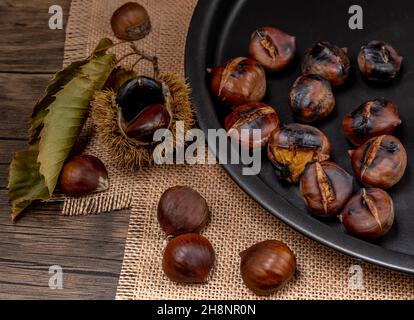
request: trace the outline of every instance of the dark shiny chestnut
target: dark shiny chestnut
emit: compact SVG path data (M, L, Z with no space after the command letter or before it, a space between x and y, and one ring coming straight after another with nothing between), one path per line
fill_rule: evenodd
M295 123L284 125L279 129L274 130L271 134L269 140L267 154L273 165L276 173L280 178L288 181L294 183L298 182L307 164L314 161L324 161L329 159L331 151L331 145L324 133L314 127Z
M131 121L146 108L151 105L157 104L164 105L165 103L165 99L162 84L154 79L146 76L139 76L124 83L118 91L116 101L120 108L123 118L127 122Z
M197 233L205 227L209 219L209 209L206 201L198 192L187 186L175 186L165 191L159 201L157 212L157 216L160 226L167 236L176 236L185 233Z
M390 230L394 221L394 208L392 198L383 190L375 188L363 188L358 194L351 198L343 210L340 217L345 228L350 234L367 239L377 239L387 234Z
M252 102L258 102L264 98L266 91L266 76L263 67L256 61L250 58L238 57L231 60L219 67L207 70L211 75L211 88L216 97L220 100L231 105L240 105Z
M240 143L242 147L247 149L260 148L266 144L272 131L279 128L280 123L279 118L275 110L270 106L266 104L258 102L253 102L237 107L225 120L225 128L229 135L231 137ZM260 139L254 139L253 130L261 129Z
M363 46L358 56L358 66L364 78L370 81L377 82L388 82L396 78L400 71L403 59L391 45L383 41L374 40Z
M338 47L333 45L328 42L319 42L312 47L306 50L302 63L302 70L303 74L317 74L322 76L330 81L332 86L335 87L342 85L348 77L350 72L350 61L347 55L347 49Z
M321 76L310 74L301 76L294 82L289 94L289 104L296 117L300 120L307 123L317 121L326 117L332 112L335 106L335 98L333 94L330 82Z
M355 110L344 117L343 122L343 128L347 137L354 145L358 146L370 139L376 136L392 134L395 129L402 123L399 115L399 111L395 103L389 100L383 99L368 100Z
M152 142L154 133L159 129L166 129L170 126L171 117L168 111L163 105L159 104L154 104L144 109L141 113L140 113L130 122L126 126L124 130L125 134L130 138L134 139L141 142Z
M175 282L182 283L207 283L209 274L215 262L215 255L214 250L210 242L204 237L198 234L192 233L187 233L177 236L169 241L164 251L162 266L164 272L169 279Z
M324 217L329 217L337 215L352 195L353 187L353 177L335 163L325 161L323 162L316 162L308 164L300 180L300 189L305 202L310 212L316 215Z
M267 70L271 72L279 72L286 68L294 59L296 51L296 41L294 37L274 27L264 27L256 30L251 36L249 47L249 53L252 58L256 60Z
M271 294L279 290L294 276L296 269L296 258L293 252L287 245L280 241L274 240L268 240L256 244L240 253L241 259L240 270L242 278L246 286L256 294L262 296Z
M352 165L355 176L366 186L387 189L398 183L404 174L407 164L407 154L405 148L399 140L393 136L387 135L382 135L369 140L357 149L349 152L351 157Z

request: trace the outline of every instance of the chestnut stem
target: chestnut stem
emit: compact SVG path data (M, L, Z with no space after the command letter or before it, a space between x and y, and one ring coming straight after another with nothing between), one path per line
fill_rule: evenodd
M116 65L117 65L121 62L127 58L131 56L136 55L136 53L134 52L130 52L132 53L129 53L123 56L117 61Z
M156 56L152 56L148 54L147 54L141 50L138 49L134 43L131 43L130 46L135 53L136 54L140 56L141 56L141 58L151 62L153 64L154 72L154 78L157 79L159 75L160 70L159 69L158 59Z

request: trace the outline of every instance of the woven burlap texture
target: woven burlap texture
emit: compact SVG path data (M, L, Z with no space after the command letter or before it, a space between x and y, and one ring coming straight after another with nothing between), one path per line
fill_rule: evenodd
M338 253L302 236L271 216L237 186L219 165L193 166L165 166L133 172L127 171L112 163L106 148L97 141L91 125L87 125L79 146L87 153L98 155L107 165L112 185L108 192L80 199L66 199L63 213L73 215L98 213L119 209L131 208L130 224L126 244L125 253L116 299L257 299L243 284L239 272L239 252L256 242L268 239L278 239L287 243L298 256L298 272L294 280L278 293L268 297L272 299L414 299L414 278L369 265ZM208 285L181 285L170 282L163 273L161 267L162 252L166 242L156 220L157 201L164 190L177 184L190 186L199 191L208 201L212 216L210 224L204 232L215 247L217 262ZM183 73L184 49L187 30L197 0L140 0L150 13L153 29L151 35L138 43L139 47L159 57L161 70ZM65 64L85 56L91 51L101 37L112 35L109 23L112 12L127 0L73 0L71 6L65 50ZM141 72L148 73L151 67L145 64ZM118 47L117 54L125 53L126 48Z

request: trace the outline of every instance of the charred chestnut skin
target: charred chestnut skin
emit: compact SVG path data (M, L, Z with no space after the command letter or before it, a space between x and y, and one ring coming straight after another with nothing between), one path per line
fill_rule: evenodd
M397 77L400 72L403 59L391 45L383 41L374 40L362 47L358 57L358 66L364 78L369 81L386 83L391 81Z
M204 237L195 233L188 233L177 236L169 241L164 251L162 266L164 272L169 279L175 282L182 283L207 283L209 274L215 262L215 255L214 250L210 242Z
M278 72L287 68L294 59L296 51L296 38L274 27L262 27L253 32L250 39L249 49L249 53L252 58L256 60L267 70L271 72Z
M129 123L136 118L138 114L148 107L156 104L165 105L165 101L162 84L154 79L146 76L139 76L124 83L118 91L116 98L116 101L120 108L124 120Z
M356 177L367 187L375 187L383 189L388 189L398 183L404 174L407 164L407 154L405 149L401 142L396 137L389 135L383 135L371 139L358 148L349 152L350 153L353 170Z
M331 114L335 106L335 98L332 92L332 89L329 81L321 76L312 74L310 75L304 75L299 77L294 83L289 94L289 104L293 112L298 119L304 122L308 123L320 120Z
M331 217L339 214L341 210L352 195L353 187L353 177L338 165L332 162L325 161L323 162L316 162L308 164L300 180L300 189L305 202L310 212L321 217Z
M185 233L198 233L205 227L208 222L210 213L206 200L195 190L187 186L176 186L166 190L160 198L157 211L157 219L162 229L167 236L176 236Z
M267 85L265 72L262 66L256 61L252 59L243 57L237 57L216 68L206 70L211 74L211 87L212 91L217 98L226 104L237 106L251 102L257 102L263 99L265 95Z
M364 102L362 105L352 112L347 114L343 119L343 129L347 137L352 144L359 146L371 138L382 135L391 135L394 131L402 122L399 115L399 111L397 105L392 101L384 99L374 99Z
M307 164L316 161L324 161L329 159L331 151L331 145L325 134L318 129L308 125L294 123L285 125L278 129L272 132L269 139L267 154L274 167L277 176L282 179L294 183L298 182Z
M296 268L296 258L293 252L287 245L280 241L274 240L267 240L254 245L240 253L241 259L240 270L242 278L246 286L257 295L262 296L269 295L281 289L294 275Z
M344 84L350 73L350 61L347 55L347 48L340 48L327 42L318 42L312 47L306 50L302 63L302 74L317 74L322 76L330 81L332 86L336 87Z
M130 138L134 139L141 142L152 142L154 133L159 129L166 129L170 126L171 117L166 108L162 105L158 104L154 104L146 108L133 119L126 127L124 131L126 135Z
M261 148L265 146L271 133L271 132L280 127L280 120L275 110L270 106L266 104L258 102L252 102L238 107L225 118L225 128L228 133L228 135L238 141L243 148L250 149ZM255 140L252 133L256 129L261 129L261 135L259 140ZM242 130L248 130L249 135L242 134Z
M340 217L343 224L348 233L361 238L374 240L386 235L390 230L394 221L394 211L393 200L384 190L376 188L363 188L358 194L351 198L343 210Z

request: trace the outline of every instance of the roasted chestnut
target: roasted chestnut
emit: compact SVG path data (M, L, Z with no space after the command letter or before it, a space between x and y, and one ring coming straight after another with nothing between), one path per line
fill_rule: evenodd
M237 107L225 120L225 128L230 136L240 143L242 147L247 149L260 148L266 144L272 131L278 128L280 123L279 118L276 112L273 108L266 104L258 102L253 102ZM261 133L259 140L254 140L253 130L260 129Z
M294 37L274 27L264 27L256 30L251 36L249 47L249 52L251 57L256 60L267 70L273 72L277 72L284 69L293 61L296 50L296 41Z
M74 158L65 164L60 175L60 189L65 195L74 197L83 196L90 194L107 190L109 186L108 174L104 164L103 164L101 160L96 157L89 155L79 155Z
M289 94L289 104L296 117L303 122L314 122L326 117L333 111L335 104L335 98L332 92L330 82L321 76L312 74L300 76L294 83Z
M284 125L279 129L274 130L271 134L269 140L267 154L273 165L276 173L280 178L288 181L294 183L298 182L307 164L314 161L324 161L329 159L331 151L331 145L326 136L317 128L302 124L292 123L293 124Z
M282 242L275 240L268 240L256 244L240 253L241 259L240 270L243 281L248 288L258 295L269 295L282 288L294 275L296 268L296 259L294 254L288 246Z
M111 21L111 26L114 33L116 37L122 40L133 41L138 40L143 38L150 33L151 27L150 19L148 13L145 8L141 5L137 3L133 2L128 2L116 10L112 16Z
M364 188L348 202L341 214L340 218L344 226L349 233L358 237L369 239L376 239L383 236L388 233L392 226L394 221L394 210L392 198L383 190L375 188Z
M376 136L391 134L401 122L398 109L395 103L389 100L383 99L375 99L364 102L359 108L345 116L343 120L343 128L347 137L353 144L358 146L370 139Z
M207 283L209 274L215 262L215 255L214 250L210 242L204 237L198 234L192 233L186 233L178 236L170 240L167 245L164 252L162 264L163 271L170 280L181 283Z
M176 236L185 233L198 233L207 224L209 217L209 209L206 200L196 191L189 187L183 186L175 186L165 191L159 201L157 213L157 217L161 227L167 236Z
M328 161L323 162L315 162L308 165L307 166L300 180L300 189L306 204L311 213L324 217L329 217L337 215L352 195L353 187L353 177L336 164Z
M404 174L407 164L407 154L405 149L398 139L389 135L383 135L369 140L357 149L349 152L351 157L353 170L357 178L365 185L369 187L376 187L384 189L388 189L398 183Z
M333 45L328 42L320 42L317 43L306 51L302 63L302 70L303 74L317 74L322 76L330 81L332 86L335 87L342 85L348 77L350 72L350 61L347 55L347 49L338 47Z
M211 87L213 92L218 99L230 105L240 105L252 102L256 102L262 100L266 92L266 78L264 69L258 62L249 58L239 57L231 60L219 67L207 70L211 75Z
M368 43L367 45L362 47L358 57L358 66L364 78L370 81L379 82L388 82L396 78L400 71L403 59L391 45L385 42L375 40Z

